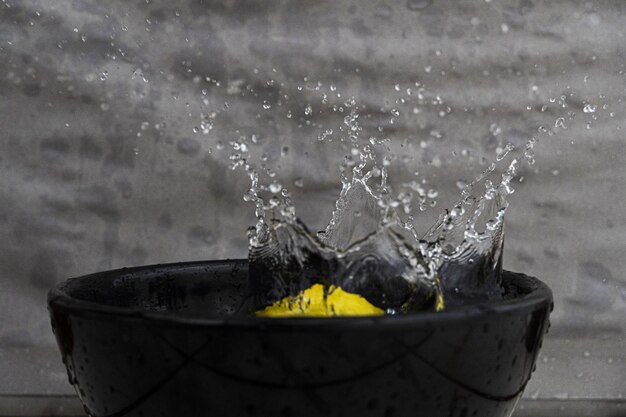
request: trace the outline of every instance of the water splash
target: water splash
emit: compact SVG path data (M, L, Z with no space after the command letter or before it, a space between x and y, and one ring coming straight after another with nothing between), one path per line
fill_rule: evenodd
M513 182L521 163L534 164L534 148L540 137L566 128L564 116L557 117L551 128L539 127L538 132L520 147L510 143L498 148L493 162L480 174L471 181L460 180L456 182L461 191L460 197L424 234L418 231L422 219L413 217L414 209L425 210L427 205L435 206L438 191L416 180L401 183L395 191L389 182L389 170L394 160L389 153L389 141L382 126L377 127L380 135L366 135L361 123L361 109L353 97L337 104L328 97L346 97L332 83L327 92L320 92L322 106L316 112L329 108L343 116L338 126L319 126L316 142L341 144L348 151L340 166L341 190L324 231L313 233L299 220L286 183L280 183L264 163L257 167L250 162L248 146L250 140L243 137L231 144L234 152L231 156L232 168L244 167L252 184L243 198L255 205L256 225L249 229L249 258L256 305L260 308L318 284L360 294L376 306L391 314L449 307L469 302L484 301L502 296L501 280L505 214L509 204L508 198L514 191ZM439 95L430 95L421 84L415 82L415 88L395 87L395 91L407 95L396 99L395 104L416 105L412 114L420 114L420 106L434 106L439 110L447 107ZM388 126L405 115L394 106L380 111L393 117L385 119ZM501 127L494 123L488 128L494 137L504 137ZM312 122L312 103L305 106L303 121ZM321 82L312 87L303 87L298 90L321 91ZM263 170L271 180L262 185L259 177ZM564 109L570 107L563 95L557 102ZM299 178L292 183L300 188L303 180ZM568 110L568 121L576 115ZM417 103L406 101L410 95Z
M389 314L426 310L437 310L470 300L481 301L501 296L500 278L502 259L504 216L508 203L507 196L513 192L511 182L517 171L518 161L514 158L496 186L488 178L496 169L495 163L463 189L461 198L451 209L444 212L437 223L423 236L418 235L412 216L403 216L411 210L401 210L411 204L413 196L402 193L395 195L388 181L389 158L382 158L381 164L371 146L359 144L358 113L354 108L344 120L348 139L354 147L351 155L358 158L345 160L341 167L342 188L327 226L322 232L313 235L295 215L295 207L289 202L288 216L272 219L269 226L263 213L264 206L256 191L258 185L254 180L249 195L257 204L258 225L250 231L250 260L253 291L259 308L289 296L297 294L316 284L322 284L325 288L338 287L360 295ZM418 199L427 195L435 199L437 191L420 189ZM496 159L502 161L514 146L509 143ZM486 190L478 196L474 190L480 184L484 184Z

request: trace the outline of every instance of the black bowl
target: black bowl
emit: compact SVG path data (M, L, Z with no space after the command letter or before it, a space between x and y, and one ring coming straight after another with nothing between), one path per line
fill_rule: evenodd
M51 291L48 300L52 324L69 376L90 416L200 417L223 416L301 417L312 416L351 416L498 417L510 415L530 377L547 325L553 297L549 288L535 278L504 271L505 300L455 308L439 313L423 313L400 316L282 319L252 317L247 310L248 264L245 260L185 263L114 270L68 280Z

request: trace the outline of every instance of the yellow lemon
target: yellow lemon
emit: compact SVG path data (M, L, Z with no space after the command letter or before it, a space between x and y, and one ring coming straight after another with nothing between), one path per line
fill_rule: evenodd
M435 310L436 312L440 312L444 310L445 306L445 304L443 294L441 289L441 285L440 278L436 276L436 282L437 290L436 295Z
M343 316L370 316L383 315L384 311L368 302L366 299L359 295L347 292L336 286L331 286L326 293L323 284L316 284L294 296L286 297L279 301L257 312L256 315L262 317L320 317Z

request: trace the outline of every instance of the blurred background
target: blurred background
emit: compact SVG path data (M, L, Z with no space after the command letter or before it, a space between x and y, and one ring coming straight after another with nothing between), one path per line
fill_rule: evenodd
M246 257L246 228L254 223L253 206L241 198L250 183L242 169L230 170L232 143L244 137L253 147L268 179L278 178L292 193L298 215L315 230L326 226L341 186L338 165L347 151L333 138L347 113L343 102L352 96L361 109L362 135L388 142L392 184L417 180L427 194L425 212L416 212L416 223L426 228L459 196L461 186L487 167L508 142L521 154L530 138L537 137L535 164L523 163L511 200L506 229L505 268L536 276L550 284L556 297L552 325L534 376L524 395L530 400L563 402L584 399L620 403L626 393L626 143L626 3L620 1L498 0L318 1L107 0L0 0L0 398L17 413L26 413L18 398L65 397L73 394L55 346L46 309L46 293L53 285L70 277L118 267L192 260ZM317 138L332 129L324 143Z

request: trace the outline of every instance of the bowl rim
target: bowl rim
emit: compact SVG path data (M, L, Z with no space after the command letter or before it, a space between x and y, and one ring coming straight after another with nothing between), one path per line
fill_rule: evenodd
M284 329L301 328L305 329L326 328L369 328L373 326L412 327L419 325L437 325L442 323L472 320L486 316L510 314L518 315L546 308L553 309L553 297L551 289L539 279L520 273L503 270L503 279L533 286L529 292L518 297L468 305L438 312L424 312L402 315L364 316L347 316L328 318L313 317L289 318L281 318L238 316L221 317L211 316L194 316L178 315L166 312L147 311L134 307L115 306L77 299L69 294L70 287L84 280L100 276L113 280L132 274L135 278L156 276L177 271L199 269L206 271L206 267L235 267L248 268L248 259L225 259L221 260L195 261L149 265L109 270L71 278L56 285L49 291L47 299L50 315L59 312L78 317L113 321L138 322L144 325L169 326L193 326L231 328L254 328L264 330L269 328Z

